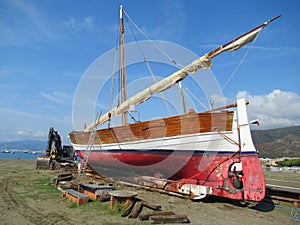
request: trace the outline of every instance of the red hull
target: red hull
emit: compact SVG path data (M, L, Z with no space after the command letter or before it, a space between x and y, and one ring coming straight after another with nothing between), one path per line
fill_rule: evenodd
M121 177L123 172L128 172L132 175L140 176L144 175L153 176L158 173L165 179L169 179L178 181L180 185L185 183L201 185L212 187L212 195L241 200L261 201L265 196L265 183L262 169L257 153L242 155L238 152L225 154L205 154L195 154L191 156L187 156L180 154L159 154L143 152L134 153L132 152L127 153L125 152L119 153L97 152L90 152L89 161L90 166L101 174L105 173L104 167L115 168L113 173L108 175L113 176ZM242 175L238 169L233 168L241 162L242 164ZM76 152L82 159L84 153ZM165 161L171 157L171 161Z

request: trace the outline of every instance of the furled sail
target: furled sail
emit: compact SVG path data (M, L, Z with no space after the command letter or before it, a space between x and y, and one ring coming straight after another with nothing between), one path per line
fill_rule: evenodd
M212 58L220 54L225 51L235 51L239 49L245 45L253 41L262 29L271 22L279 18L282 15L279 15L269 20L257 27L242 35L220 47L211 52L207 54L208 56L208 57Z
M130 107L135 106L149 99L153 95L160 92L172 87L175 83L180 81L184 79L188 74L195 73L200 69L207 69L213 67L210 59L220 54L225 51L233 51L237 50L245 45L250 42L254 40L258 33L268 24L281 16L277 16L237 38L218 48L214 50L195 60L191 63L185 67L167 77L145 89L122 103L118 106L109 111L91 124L85 128L85 131L91 131L94 127L102 124L109 120L112 116L116 116L120 115L124 112L129 111Z
M210 59L210 58L205 55L195 60L190 64L182 69L176 72L156 83L147 88L128 99L102 116L97 120L87 127L86 127L85 131L89 131L94 127L102 124L107 121L113 116L117 116L129 110L131 106L135 106L149 99L153 95L160 92L165 90L173 86L177 82L184 79L187 75L191 73L196 73L200 69L206 69L211 68L212 65Z

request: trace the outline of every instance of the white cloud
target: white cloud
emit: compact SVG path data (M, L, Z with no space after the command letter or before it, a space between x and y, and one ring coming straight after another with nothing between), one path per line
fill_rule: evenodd
M20 130L16 132L17 137L18 136L29 137L33 138L31 137L45 137L46 135L46 133L41 131L24 130L23 130Z
M20 1L17 0L13 1L1 1L5 4L0 9L0 27L1 25L0 34L0 45L18 45L30 42L33 40L45 41L45 37L48 38L53 38L57 35L52 31L54 30L49 30L49 27L43 16L37 7L27 1Z
M94 29L94 17L88 16L81 19L77 19L73 17L70 17L68 21L64 22L64 23L68 28L70 31L76 33L76 32L87 31L93 31Z
M231 102L233 101L224 96L220 94L215 94L211 96L210 99L210 100L213 105L213 107L220 107L225 105L226 104L231 104L227 102Z
M261 123L262 127L260 128L264 129L293 126L300 125L300 96L296 93L284 91L277 89L268 94L256 96L251 94L246 91L242 91L237 94L236 98L241 98L243 97L250 101L250 104L248 108L248 111L250 119L259 119Z
M5 115L15 115L20 117L24 117L35 118L36 116L36 115L26 112L16 110L12 109L4 108L0 108L0 113L3 113Z
M28 139L45 140L49 127L53 126L61 132L62 136L64 139L66 135L72 128L72 119L70 114L64 115L63 110L57 113L50 111L44 112L40 111L39 114L30 113L30 112L19 111L15 109L0 108L0 122L2 125L2 129L0 132L0 140L3 141L17 140ZM30 110L29 108L26 110Z
M43 97L49 100L59 104L70 105L72 104L72 96L71 96L66 93L59 91L55 91L51 93L49 93L41 92L42 97Z

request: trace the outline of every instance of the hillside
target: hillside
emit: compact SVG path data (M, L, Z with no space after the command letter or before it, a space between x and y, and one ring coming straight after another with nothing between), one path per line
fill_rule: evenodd
M264 130L253 130L252 133L253 140L256 147L259 152L260 157L265 158L291 157L300 157L300 126L295 126L291 127L281 128L276 129Z

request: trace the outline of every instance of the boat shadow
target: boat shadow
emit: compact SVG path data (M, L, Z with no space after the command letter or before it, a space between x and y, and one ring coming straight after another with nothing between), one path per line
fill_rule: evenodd
M239 207L244 208L248 208L256 211L263 212L269 212L274 210L275 206L274 202L270 199L269 198L265 198L263 201L259 202L243 201L225 198L215 196L211 196L207 198L202 200L203 202L208 203L225 203L225 204Z

